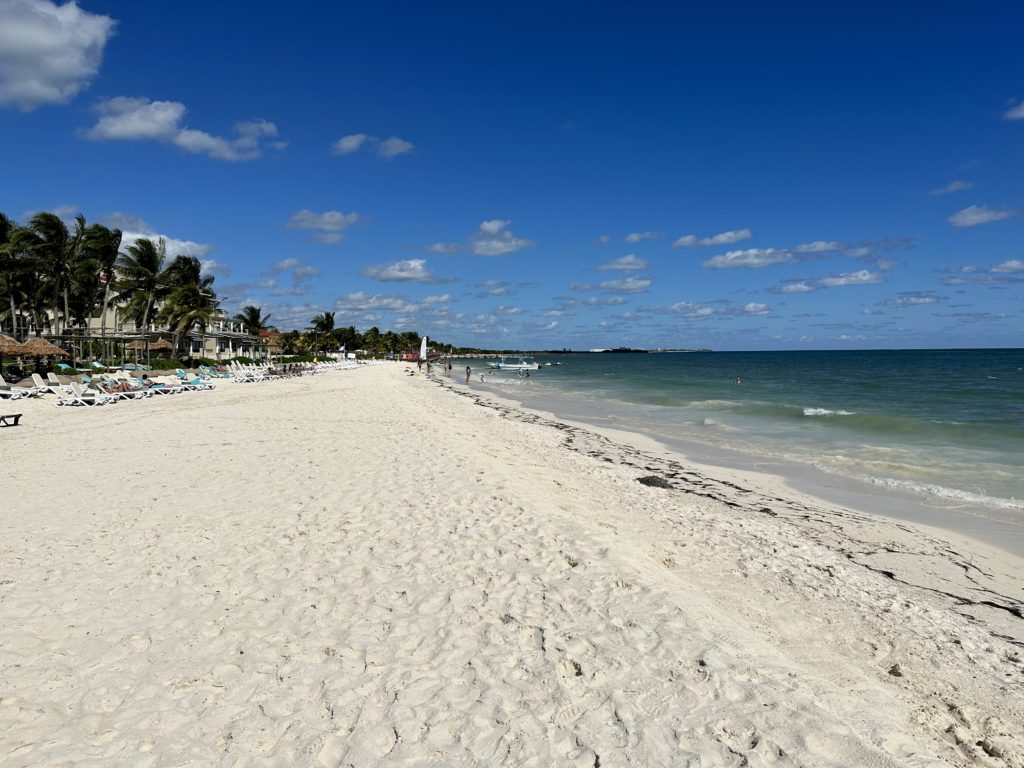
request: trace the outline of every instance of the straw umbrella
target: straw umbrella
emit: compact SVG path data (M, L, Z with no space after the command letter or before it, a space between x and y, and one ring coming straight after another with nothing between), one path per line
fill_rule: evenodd
M34 356L38 367L39 359L46 356L62 356L67 357L68 353L61 348L42 338L37 336L30 339L22 345L22 354Z
M150 350L171 350L175 347L171 342L165 339L160 339L149 346Z
M18 355L24 353L24 346L11 337L0 334L0 373L2 373L2 361L3 355ZM2 375L0 375L0 381L2 381Z
M22 353L38 357L45 356L69 356L66 351L41 337L33 337L22 345Z

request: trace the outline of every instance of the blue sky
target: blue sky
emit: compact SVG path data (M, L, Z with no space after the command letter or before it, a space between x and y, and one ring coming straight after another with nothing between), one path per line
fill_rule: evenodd
M334 3L84 2L61 5L41 0L0 0L0 129L4 150L0 210L22 222L36 210L51 210L119 226L130 236L158 236L205 261L230 312L245 302L260 305L281 329L305 327L318 311L336 311L338 324L417 331L461 345L542 348L620 346L803 349L1022 345L1024 326L1024 4L922 3L699 3Z

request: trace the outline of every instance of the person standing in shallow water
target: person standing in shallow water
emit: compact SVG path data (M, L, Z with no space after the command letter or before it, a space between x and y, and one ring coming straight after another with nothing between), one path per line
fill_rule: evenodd
M471 367L467 365L466 370L466 381L467 385L470 381L471 375Z

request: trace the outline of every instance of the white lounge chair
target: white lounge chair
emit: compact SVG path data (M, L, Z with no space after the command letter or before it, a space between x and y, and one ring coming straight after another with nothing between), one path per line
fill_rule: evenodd
M73 393L68 396L58 398L55 402L56 406L83 405L87 406L102 405L116 402L116 398L101 393L83 392L77 384L73 382L69 385Z

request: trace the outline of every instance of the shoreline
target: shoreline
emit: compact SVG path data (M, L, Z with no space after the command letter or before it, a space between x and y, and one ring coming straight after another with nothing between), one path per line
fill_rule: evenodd
M3 432L18 515L6 514L8 538L0 544L0 665L8 682L0 707L8 727L0 733L0 761L16 767L87 759L147 766L192 762L226 766L246 763L373 766L423 763L514 765L748 765L1013 766L1024 762L1024 738L1011 723L1024 720L1023 616L1018 562L996 550L959 547L919 529L843 510L682 463L653 443L637 446L420 375L407 376L399 363L263 384L228 384L208 393L68 412L49 403L28 403L23 426ZM66 450L85 436L104 451ZM636 481L653 474L672 487L648 487ZM59 484L42 480L60 467Z
M767 475L783 483L789 492L803 493L825 504L852 508L862 512L945 532L951 535L996 548L1024 561L1024 527L1015 520L1005 519L997 511L964 501L929 496L911 489L876 484L794 461L765 456L753 450L722 447L693 436L684 437L656 434L616 423L622 418L602 416L594 412L565 414L565 406L571 402L554 397L510 390L485 382L482 390L494 397L519 407L549 415L553 418L578 424L594 430L633 435L641 442L649 440L688 462L700 465L710 472L735 472L753 475ZM453 383L463 383L456 377L452 377Z
M672 490L718 500L730 507L775 516L814 534L816 527L839 530L854 543L881 546L907 536L909 540L899 541L899 557L875 557L876 563L857 563L894 581L920 588L937 578L944 586L933 591L966 605L987 606L997 612L992 616L1015 642L1024 644L1024 559L1011 551L953 529L863 509L852 509L793 485L789 478L764 471L703 463L646 434L574 420L531 407L488 390L485 394L434 376L438 384L509 417L572 431L577 436L590 434L600 443L587 449L590 456L647 472L660 472L668 478ZM963 580L952 579L945 566L947 558L958 555L957 548L962 554ZM972 571L993 581L984 586L975 582ZM987 564L984 569L968 565L972 558ZM837 548L844 556L851 557L852 547ZM919 548L909 553L910 540L915 540ZM999 595L1004 602L993 604L991 597ZM913 565L899 560L913 555ZM924 564L924 557L934 561L930 567ZM1000 613L1013 617L1005 623Z

